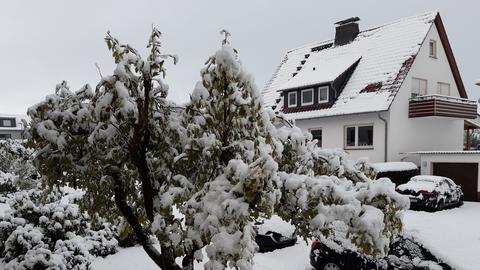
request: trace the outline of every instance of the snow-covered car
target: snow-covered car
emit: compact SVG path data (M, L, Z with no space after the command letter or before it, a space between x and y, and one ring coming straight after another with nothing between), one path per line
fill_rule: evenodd
M324 243L317 241L312 241L310 256L310 264L317 270L396 270L400 269L405 270L423 270L436 269L451 270L452 268L437 258L420 244L409 237L403 236L399 236L391 246L389 254L382 258L375 258L367 256L355 251L341 247L334 243Z
M274 250L292 246L296 244L297 239L296 235L285 236L279 233L271 231L269 231L264 234L257 234L255 240L259 248L259 252L269 252Z
M254 223L254 228L256 232L256 236L255 240L259 248L259 252L269 252L274 250L283 248L295 245L297 241L297 237L295 232L295 228L291 224L284 221L280 218L275 215L269 219L265 219L259 220Z
M432 210L441 210L447 207L461 205L463 200L463 193L460 186L455 184L452 180L446 177L426 175L419 175L411 178L410 182L397 186L396 191L402 194L410 196L410 209L416 209L418 208Z

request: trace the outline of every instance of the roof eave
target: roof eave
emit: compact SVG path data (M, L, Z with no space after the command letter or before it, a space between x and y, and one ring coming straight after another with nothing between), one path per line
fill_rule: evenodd
M464 98L468 98L458 67L451 47L447 36L445 28L439 13L435 16L434 22L440 37L443 46L446 53L449 64L454 77L454 79L461 97Z

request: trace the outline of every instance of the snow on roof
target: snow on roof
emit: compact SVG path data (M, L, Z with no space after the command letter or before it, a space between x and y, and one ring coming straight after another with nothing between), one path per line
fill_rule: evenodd
M23 123L22 124L22 119L28 122L29 121L29 117L27 115L15 114L1 114L0 112L0 118L15 118L16 124L16 126L14 127L0 127L0 130L20 130L20 131L25 129Z
M380 172L404 171L416 170L418 169L417 165L411 162L385 162L381 163L372 163L371 166L375 171Z
M351 43L340 46L331 45L334 40L329 40L311 44L289 50L272 77L267 83L262 92L264 100L266 106L274 106L279 95L278 90L286 89L291 86L306 85L314 81L313 77L317 74L311 71L311 67L316 67L320 71L336 69L332 62L324 60L339 58L338 62L347 63L361 57L358 65L332 107L319 110L305 111L287 114L286 116L293 119L305 119L326 116L382 111L388 110L389 107L408 72L410 67L435 19L439 12L429 12L423 14L401 19L387 24L362 31ZM324 77L316 81L321 81L327 78L331 79L338 71L325 73ZM340 59L349 59L344 61Z
M447 154L465 154L469 155L474 154L480 154L480 151L476 150L467 150L463 151L423 151L409 152L404 154L417 154L424 155Z
M282 90L316 85L331 82L338 77L362 57L361 56L348 54L343 56L342 55L333 57L322 54L315 54L311 57L317 59L309 59L302 68L300 72L286 83L279 89L276 91Z
M441 176L425 175L419 175L412 177L411 180L416 181L424 181L439 182L446 178L446 177Z

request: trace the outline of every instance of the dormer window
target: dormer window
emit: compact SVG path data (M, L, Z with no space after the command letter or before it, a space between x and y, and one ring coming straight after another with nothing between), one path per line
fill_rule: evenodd
M313 88L311 89L306 89L301 91L301 104L302 106L311 105L313 104Z
M297 105L297 93L295 92L289 92L288 95L288 107L296 107Z
M322 86L324 87L319 87L319 104L322 103L328 103L329 99L329 87L327 86Z
M437 58L437 45L435 40L430 40L429 43L429 56L432 58Z

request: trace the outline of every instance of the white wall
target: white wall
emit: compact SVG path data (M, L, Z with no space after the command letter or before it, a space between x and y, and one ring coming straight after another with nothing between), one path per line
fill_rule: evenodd
M344 148L344 142L345 134L344 129L346 125L365 124L373 124L373 149L363 150L346 150L353 159L366 158L372 162L384 162L384 152L385 130L384 122L379 119L377 113L370 113L366 114L350 115L343 116L327 117L305 120L296 120L296 125L303 130L322 128L322 148ZM385 112L381 116L388 119L388 112Z
M480 160L480 153L475 154L422 154L420 160L421 158L421 164L420 166L422 175L433 175L433 163L437 162L458 163L478 163ZM480 192L480 167L479 165L478 178L477 192Z
M435 24L433 24L419 52L409 73L409 75L417 78L426 79L427 81L427 94L438 94L437 87L438 82L446 83L450 84L451 96L460 97L453 75L451 71L445 51L442 44ZM429 56L429 40L435 40L437 45L437 58L433 58ZM408 88L411 88L411 77L410 79L404 82Z
M22 139L22 135L23 131L15 130L0 130L0 134L9 134L11 135L11 139Z
M437 94L437 82L441 82L450 83L453 96L459 96L457 88L437 32L435 25L433 25L413 64L390 109L389 137L388 148L390 161L396 161L405 157L404 161L411 161L419 164L419 156L407 156L400 153L406 152L436 150L450 150L459 151L463 149L463 131L464 119L441 117L430 117L408 118L409 103L409 99L411 95L411 83L412 77L424 78L428 80L428 94ZM434 38L437 42L437 59L429 57L429 40Z

